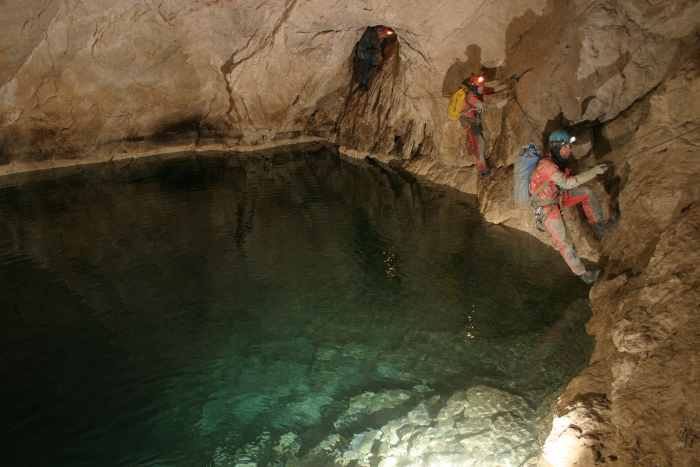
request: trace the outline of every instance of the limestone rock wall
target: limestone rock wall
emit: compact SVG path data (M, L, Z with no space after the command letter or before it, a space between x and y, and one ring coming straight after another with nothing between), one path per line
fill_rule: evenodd
M689 60L680 62L654 92L602 128L599 137L607 142L610 151L603 159L615 162L615 176L607 182L623 216L619 226L602 240L600 247L607 274L606 280L593 287L591 294L594 316L587 328L597 339L597 347L590 365L570 386L560 402L560 425L548 440L544 456L554 465L571 465L560 461L563 450L570 452L569 458L587 466L616 459L621 465L692 465L698 461L700 451L697 442L700 407L697 397L689 396L699 389L700 348L695 337L700 329L700 294L697 269L699 249L698 185L700 178L698 115L700 104L698 59L695 51Z
M105 1L97 0L9 0L3 2L2 37L0 87L0 174L185 149L248 149L314 139L329 139L352 88L352 52L366 26L383 23L393 26L401 36L405 76L396 92L441 95L445 69L462 59L467 45L479 42L488 63L501 64L506 56L503 45L509 23L517 15L542 9L545 0L528 0L509 10L492 1L482 7L478 16L471 15L467 4L459 9L449 0L426 3L406 1L313 2L298 0L239 1L227 0ZM394 115L400 122L422 122L426 116L438 112L443 102L427 103L407 116ZM439 121L440 131L458 139L457 132ZM418 146L422 133L407 142L407 147Z
M605 160L616 164L592 185L602 199L606 215L619 211L623 220L602 240L593 235L579 210L571 209L565 216L581 254L607 268L606 277L591 289L594 317L588 327L599 343L590 367L570 385L561 400L542 463L553 465L696 465L700 460L698 309L700 302L697 277L699 208L700 78L698 35L700 3L692 0L528 0L508 5L491 0L481 2L366 0L351 2L196 0L192 1L4 0L0 6L0 174L187 149L247 149L319 138L339 144L346 154L380 159L479 196L485 219L521 228L552 245L550 237L535 230L529 212L512 209L512 167L517 149L531 142L541 143L555 127L564 126L580 137L574 153L579 171ZM449 96L471 72L483 71L490 80L501 81L531 68L510 90L511 102L505 109L485 114L485 133L490 165L497 169L489 178L479 177L465 150L465 131L444 116ZM350 57L366 25L385 24L396 29L398 40L387 49L383 72L371 78L369 93L358 92L359 70Z

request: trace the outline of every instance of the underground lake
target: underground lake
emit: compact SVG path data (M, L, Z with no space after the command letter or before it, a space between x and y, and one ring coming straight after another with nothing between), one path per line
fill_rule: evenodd
M312 145L254 153L186 153L73 167L4 178L0 190L0 310L0 401L0 464L16 466L284 466L535 465L553 402L589 359L593 343L584 326L590 315L587 286L570 272L559 253L523 232L485 222L479 212L477 198L415 177L388 164L345 158L330 147Z

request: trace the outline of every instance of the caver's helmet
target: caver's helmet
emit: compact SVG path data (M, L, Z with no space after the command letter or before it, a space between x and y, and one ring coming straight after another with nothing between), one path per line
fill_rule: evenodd
M552 148L560 148L568 144L572 144L576 139L575 137L569 137L569 133L564 130L556 130L550 135L549 140L549 146Z
M375 31L381 36L386 36L391 35L395 32L390 28L382 25L379 25L374 27Z
M473 75L471 78L471 85L470 89L472 93L473 93L481 99L483 99L483 95L480 91L479 87L483 85L485 80L483 76L479 75ZM483 92L483 87L482 90Z

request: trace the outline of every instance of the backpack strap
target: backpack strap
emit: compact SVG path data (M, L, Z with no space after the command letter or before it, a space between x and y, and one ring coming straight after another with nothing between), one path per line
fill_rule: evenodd
M470 104L468 98L470 93L478 97L478 96L471 91L465 89L465 97L464 101L467 104L468 108L462 111L462 116L466 112L471 112L473 117L464 117L470 119L470 124L477 125L480 123L481 117L481 110L477 107Z
M557 203L559 198L560 198L560 194L558 192L554 197L544 200L536 200L536 197L548 186L554 185L552 181L544 181L538 173L536 167L533 172L542 183L532 195L529 202L532 206L539 207L548 206Z

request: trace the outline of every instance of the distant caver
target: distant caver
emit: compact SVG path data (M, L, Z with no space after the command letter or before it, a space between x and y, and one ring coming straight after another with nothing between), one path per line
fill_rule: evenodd
M467 152L475 157L477 168L481 175L487 175L491 173L493 169L488 167L486 163L485 152L485 142L479 127L482 112L504 108L508 101L507 98L499 101L493 104L488 103L483 100L483 96L493 94L504 90L508 87L504 84L502 84L492 87L485 86L483 76L476 75L471 77L471 86L467 88L469 81L465 80L461 85L461 89L456 92L451 100L450 106L454 106L458 101L462 100L461 113L459 120L460 124L467 130ZM455 99L458 94L461 98L462 93L465 94L463 99ZM451 109L448 109L448 119L449 115Z

